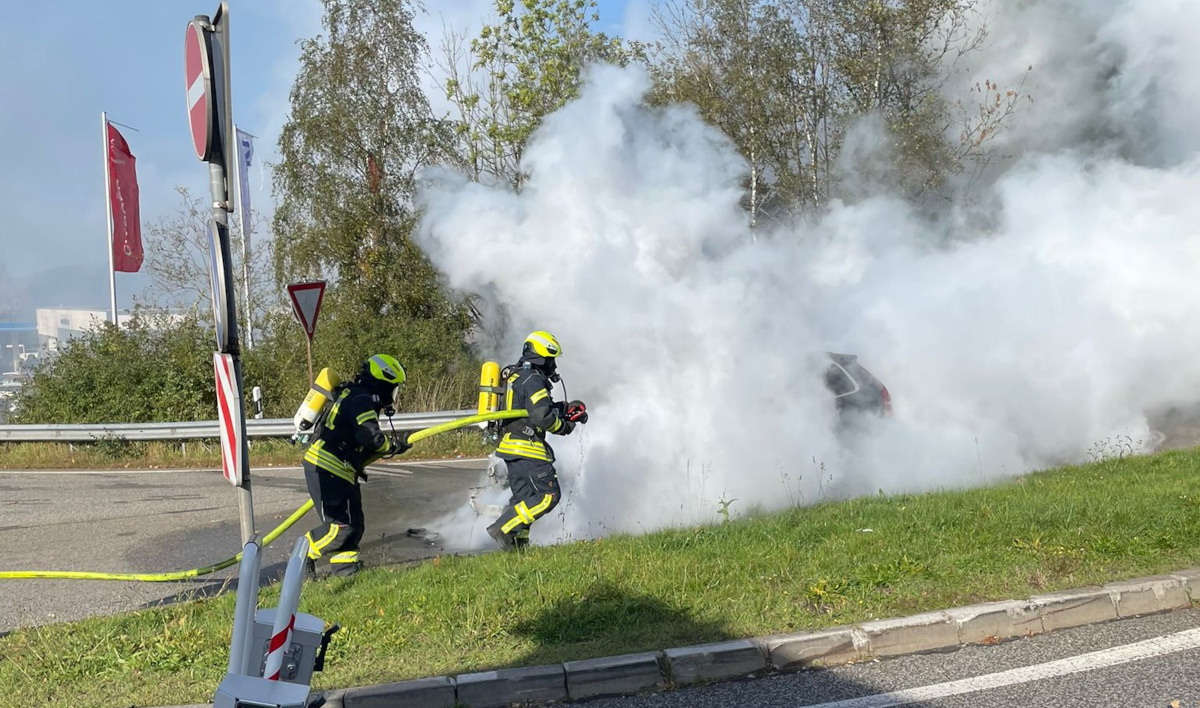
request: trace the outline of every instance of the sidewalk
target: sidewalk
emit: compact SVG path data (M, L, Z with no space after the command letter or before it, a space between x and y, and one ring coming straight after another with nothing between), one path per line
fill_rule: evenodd
M1200 600L1200 567L1175 573L1039 595L1022 600L999 601L812 632L777 635L556 664L437 677L325 692L326 708L497 708L515 703L561 702L600 696L663 690L691 684L752 677L768 673L793 671L922 652L951 650L967 644L988 644L1068 628L1191 607Z

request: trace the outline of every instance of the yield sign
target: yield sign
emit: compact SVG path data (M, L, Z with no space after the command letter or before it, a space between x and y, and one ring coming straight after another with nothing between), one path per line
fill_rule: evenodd
M212 156L216 141L215 119L215 104L213 100L213 85L210 64L207 32L199 22L193 21L188 24L185 39L185 82L189 120L194 149L198 158L203 161L209 160Z
M293 312L304 329L310 341L313 336L316 322L326 285L325 281L288 284L287 289L292 302Z

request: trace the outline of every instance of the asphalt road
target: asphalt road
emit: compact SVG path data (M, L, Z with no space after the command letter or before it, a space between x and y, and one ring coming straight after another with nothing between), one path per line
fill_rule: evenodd
M190 569L215 564L236 554L241 548L236 493L215 469L141 472L74 471L66 472L0 471L0 570L56 570L152 573ZM362 546L364 562L370 565L402 562L454 551L435 538L408 533L467 503L468 489L479 482L484 461L466 461L404 464L373 469L364 492L364 510L369 524ZM130 610L219 590L237 576L235 567L190 581L160 583L37 579L0 581L0 633L14 628ZM256 529L264 533L277 526L308 499L300 468L252 469ZM262 578L281 578L288 554L299 536L318 524L311 511L264 551Z
M771 676L634 697L597 699L578 704L591 708L718 708L750 706L757 708L882 708L901 705L922 708L1128 708L1132 707L1195 708L1200 702L1200 610L1185 610L1166 614L1075 628L992 646L968 646L952 652L909 656L823 670ZM1163 637L1185 648L1166 647L1160 657L1140 658L1167 643L1141 644ZM1127 660L1114 666L1102 666L1118 660Z

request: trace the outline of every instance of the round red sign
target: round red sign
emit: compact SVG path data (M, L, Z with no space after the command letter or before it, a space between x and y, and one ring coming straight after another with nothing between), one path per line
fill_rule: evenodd
M211 157L214 141L214 129L212 91L212 83L205 29L194 20L188 26L185 38L185 69L187 105L191 132L195 153L200 160L206 161Z

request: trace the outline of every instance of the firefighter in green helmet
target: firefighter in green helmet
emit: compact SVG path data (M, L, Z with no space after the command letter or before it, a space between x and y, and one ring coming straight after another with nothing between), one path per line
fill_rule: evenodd
M385 409L391 410L397 388L406 381L406 372L397 359L383 353L368 358L354 379L333 392L333 402L321 428L316 431L316 438L306 450L303 466L307 487L321 524L307 534L310 545L306 570L315 575L317 559L327 558L332 575L349 576L360 570L359 543L365 531L360 478L365 478L364 468L381 457L401 454L410 448L405 432L390 437L379 427L379 413Z
M554 451L545 441L545 434L569 435L576 425L588 422L586 408L582 402L554 402L551 391L552 383L559 380L555 364L562 350L553 334L545 331L535 331L526 338L519 361L507 369L507 392L502 406L504 410L527 410L527 417L509 420L502 428L504 433L496 454L506 464L511 497L508 507L486 531L505 550L527 546L531 524L557 507L561 494L554 463Z

